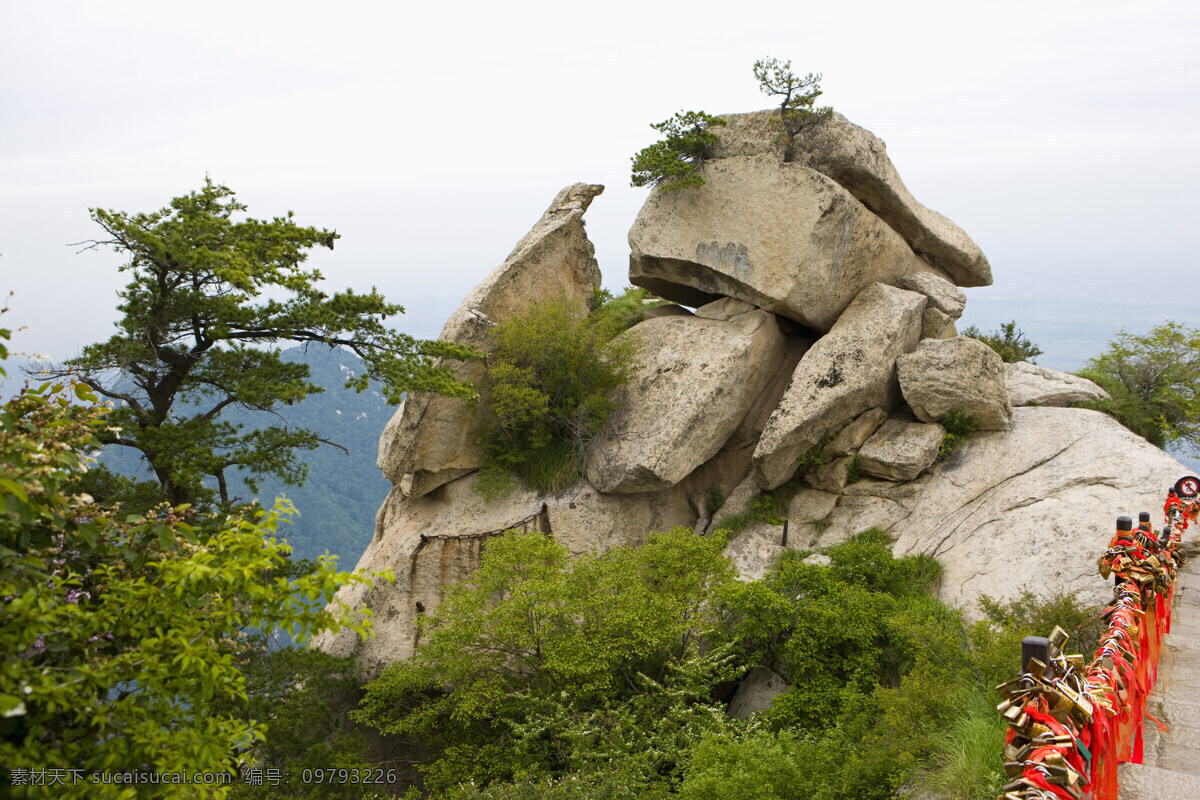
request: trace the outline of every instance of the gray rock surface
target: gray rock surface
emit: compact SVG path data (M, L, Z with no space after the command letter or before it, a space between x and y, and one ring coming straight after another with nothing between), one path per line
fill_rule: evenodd
M786 550L782 545L783 528L765 523L754 523L731 539L724 551L724 555L731 560L741 581L753 581L761 579L767 572L772 561Z
M702 168L705 186L667 193L652 191L630 231L630 281L674 302L697 307L724 296L741 300L794 320L819 331L827 331L860 290L874 282L894 283L908 273L932 270L927 263L913 253L904 240L839 185L818 172L796 164L785 164L771 156L743 156L708 161Z
M1026 407L1016 409L1008 431L977 432L927 475L906 484L866 481L847 486L820 541L821 546L843 540L868 527L879 527L894 534L896 554L929 553L946 567L939 597L964 608L969 615L978 616L977 597L983 593L1000 598L1014 598L1025 587L1044 593L1047 586L1078 591L1084 602L1105 603L1111 598L1111 584L1100 579L1094 563L1111 537L1117 515L1151 511L1158 525L1165 489L1189 471L1184 466L1099 412L1080 409Z
M873 408L861 414L840 431L830 444L825 448L825 452L833 456L853 456L888 417L887 411L882 408Z
M885 422L864 444L858 454L860 472L890 481L910 481L933 464L937 457L945 431L942 426L934 423L922 423L904 419L893 418Z
M929 299L929 308L934 308L944 313L953 320L959 319L965 309L966 299L965 293L955 285L940 276L930 273L916 273L903 277L898 284L902 288L925 294Z
M756 474L762 488L773 488L787 481L797 469L799 457L830 432L836 431L860 414L874 407L892 408L898 397L895 363L898 356L912 351L919 341L921 318L927 299L924 295L877 283L862 290L833 327L808 350L798 364L791 381L763 431L754 456Z
M838 502L838 494L807 488L801 488L794 496L789 506L788 515L789 525L797 525L826 519L832 512Z
M603 495L584 482L564 492L550 496L517 489L507 497L488 502L470 489L476 477L468 474L421 497L406 497L394 488L376 517L376 535L358 562L357 570L376 571L391 567L396 577L393 584L380 580L369 586L347 585L336 594L335 601L373 612L376 636L364 641L350 630L314 637L314 646L339 656L353 655L370 670L411 656L416 643L415 620L420 613L433 613L441 603L448 587L470 575L478 566L484 534L514 527L547 532L577 555L641 543L649 532L668 530L677 525L693 526L695 519L682 489L628 496Z
M1087 379L1022 361L1005 365L1005 380L1011 404L1015 406L1037 405L1044 406L1068 406L1078 402L1106 398L1109 394L1095 383Z
M885 143L870 132L852 123L840 114L834 113L824 121L807 127L801 134L795 162L804 164L830 177L903 236L912 248L950 276L959 286L984 286L992 283L991 268L978 246L953 222L916 201L901 180L887 153ZM749 113L720 115L728 122L726 126L713 128L719 139L714 151L718 158L750 154L768 154L781 162L783 153L777 109Z
M761 667L756 667L746 674L733 697L727 711L728 716L738 719L747 719L754 714L769 709L776 698L792 687L783 678L772 670Z
M920 421L939 422L949 411L956 410L976 418L980 430L999 430L1007 427L1012 411L1005 379L1004 363L996 352L978 340L963 336L945 340L924 339L913 352L900 356L896 361L903 397Z
M559 299L579 305L580 314L602 277L582 221L583 214L604 186L579 183L561 190L537 224L523 237L506 260L474 288L444 326L438 340L473 345L485 351L491 350L488 328L527 311L534 299ZM388 424L380 441L377 464L387 478L407 494L417 497L478 467L482 452L474 437L475 413L466 401L427 393L410 393ZM484 364L470 361L455 369L458 378L474 382L484 375Z
M693 312L678 305L668 304L648 308L644 311L643 320L669 316L693 316Z
M848 470L850 457L842 457L833 459L821 465L809 469L803 476L804 483L817 490L828 493L837 494L841 492L846 485L849 478Z
M717 453L732 435L778 370L786 354L785 339L772 315L763 311L749 311L726 321L696 317L669 317L643 321L621 336L641 338L643 344L630 381L614 393L621 407L609 420L609 432L591 442L585 473L592 485L602 492L621 494L662 490L677 483Z
M954 338L957 334L952 318L937 308L927 307L922 317L922 339L943 339Z
M738 315L754 311L756 307L744 301L726 297L704 305L696 309L695 316L708 319L720 320L724 321Z

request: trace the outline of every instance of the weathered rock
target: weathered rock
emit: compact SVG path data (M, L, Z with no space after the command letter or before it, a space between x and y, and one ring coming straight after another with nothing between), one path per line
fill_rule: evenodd
M898 396L895 363L898 356L912 351L919 341L921 318L927 299L922 295L882 284L874 284L864 289L838 320L837 324L808 350L798 364L789 385L763 431L755 453L755 469L761 487L774 488L789 479L798 466L798 458L830 432L835 431L860 414L874 407L892 408Z
M1022 361L1005 365L1005 380L1011 404L1015 406L1068 406L1078 402L1107 398L1109 394L1095 383L1084 378Z
M376 636L364 642L350 630L315 638L313 646L338 655L355 655L362 664L375 668L411 656L416 643L415 621L419 614L433 613L442 602L446 588L469 576L478 567L481 545L490 535L514 527L547 532L577 555L641 543L649 532L669 529L677 525L691 526L696 521L681 490L617 497L601 494L584 481L567 491L552 496L519 490L504 498L488 502L470 489L476 477L469 474L420 497L405 497L394 488L376 518L376 535L358 562L357 569L375 571L390 568L395 572L395 584L380 580L369 586L347 584L334 598L354 608L367 608L374 614Z
M827 331L860 290L874 282L894 283L908 273L932 270L927 263L915 255L901 237L833 181L818 172L796 164L785 164L770 156L743 156L706 162L701 171L707 184L699 188L667 193L652 191L630 232L630 281L683 305L700 306L723 296L738 299L790 318L819 331Z
M782 527L763 523L755 523L745 529L732 538L724 551L724 555L732 561L740 579L747 582L761 579L768 571L772 562L786 549L782 545Z
M957 334L954 325L954 320L948 315L936 308L929 307L925 309L922 320L922 339L941 339L954 338Z
M693 316L693 312L678 305L670 304L667 305L655 306L646 309L643 314L643 321L654 318L670 316Z
M959 319L965 309L966 297L965 293L953 284L938 275L930 273L915 273L903 277L898 285L903 288L925 294L929 299L928 308L935 308L954 320Z
M783 678L772 670L762 667L754 667L743 679L729 705L726 715L738 719L747 719L752 715L769 709L776 698L791 688Z
M827 567L831 565L832 561L831 557L820 553L814 553L804 558L801 563L813 566L820 566Z
M803 481L808 485L820 491L835 494L841 493L849 478L849 463L851 459L847 457L834 459L810 470L804 474Z
M581 219L592 200L604 187L580 183L563 189L531 231L519 242L507 259L476 286L446 323L438 339L490 350L489 327L527 311L534 299L559 299L579 305L580 313L602 278ZM483 451L475 440L475 411L465 401L427 393L410 393L386 428L379 447L378 464L384 475L408 495L419 496L477 468ZM461 380L478 381L485 370L481 362L468 362L456 368L455 373Z
M999 355L984 343L969 337L960 336L946 340L923 340L916 350L897 359L897 368L904 399L921 422L939 422L949 411L956 410L976 418L980 430L997 430L1006 428L1012 412L1005 380L1004 364Z
M784 357L775 374L756 399L735 431L726 442L725 449L733 449L756 445L767 422L777 406L792 377L794 370L802 357L812 345L812 340L794 335L788 335L786 341L786 351ZM777 320L785 320L777 316Z
M586 468L588 479L599 491L621 494L661 490L674 485L721 450L776 372L786 353L785 340L771 313L751 310L725 322L697 317L666 317L642 322L621 336L639 336L643 342L631 380L615 392L622 408L610 418L611 433L592 441Z
M1111 583L1101 580L1094 564L1111 537L1116 516L1161 508L1167 487L1190 470L1100 412L1078 409L1028 407L1015 409L1009 430L974 433L946 460L918 480L900 484L867 480L847 486L819 542L823 546L845 539L869 527L880 527L896 537L895 554L927 553L938 558L945 570L939 597L949 603L962 605L970 615L979 616L976 600L981 593L998 598L1014 598L1025 587L1042 594L1059 589L1078 591L1085 602L1103 603L1111 599Z
M789 506L788 515L789 525L795 525L809 523L826 519L832 512L837 503L838 494L807 488L801 488L794 496Z
M940 425L893 418L885 422L874 435L869 438L858 453L860 472L891 481L906 481L914 478L933 464L937 457L945 431Z
M721 298L698 308L694 315L698 317L724 321L741 314L753 311L756 307L743 301L732 298Z
M799 136L794 162L806 165L833 179L905 238L912 249L951 277L959 286L984 286L992 283L990 265L976 244L952 221L918 203L904 185L888 156L884 142L868 131L850 122L835 112L829 118L807 127ZM728 125L713 129L719 138L714 152L721 159L748 154L769 155L780 162L784 156L778 109L741 114L722 115Z
M825 452L833 456L853 456L863 444L879 427L888 417L887 411L882 408L873 408L861 414L840 431L830 444L826 447Z

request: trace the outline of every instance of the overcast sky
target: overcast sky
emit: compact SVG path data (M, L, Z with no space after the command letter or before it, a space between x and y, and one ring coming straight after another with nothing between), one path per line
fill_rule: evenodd
M792 60L797 72L823 71L824 101L883 138L902 177L918 200L956 221L980 244L992 263L996 285L971 291L966 320L1032 319L1042 345L1062 362L1071 335L1045 323L1058 306L1136 327L1159 312L1198 325L1196 232L1200 211L1200 108L1195 57L1200 5L1182 2L881 2L785 4L605 2L416 3L204 2L0 2L0 289L15 291L4 326L25 326L14 347L62 359L112 332L120 257L66 246L97 235L88 207L149 211L201 185L206 174L234 189L256 217L295 211L300 222L339 230L336 252L321 251L313 259L334 289L376 287L409 310L400 327L432 338L469 289L503 260L561 187L579 180L607 185L587 216L607 286L620 289L627 280L627 232L648 190L629 188L629 157L657 137L648 126L682 108L731 113L768 107L750 72L764 54Z

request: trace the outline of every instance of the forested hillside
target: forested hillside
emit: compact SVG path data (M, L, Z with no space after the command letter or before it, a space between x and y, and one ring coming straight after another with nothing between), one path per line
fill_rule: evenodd
M283 352L284 361L308 363L313 383L325 389L282 411L289 424L316 429L322 437L345 447L349 454L329 444L300 454L309 467L309 476L303 486L286 486L274 478L261 481L260 492L254 496L240 479L234 492L245 500L255 496L268 507L280 493L289 497L300 513L282 533L294 547L294 558L314 558L326 551L339 557L345 567L353 566L373 534L375 512L391 487L375 465L378 440L394 409L388 406L380 393L372 389L359 393L343 387L348 377L362 370L362 362L348 350L313 346L293 348ZM136 451L111 445L102 455L102 461L116 471L129 475L144 474ZM267 419L264 413L227 409L226 417L253 427Z

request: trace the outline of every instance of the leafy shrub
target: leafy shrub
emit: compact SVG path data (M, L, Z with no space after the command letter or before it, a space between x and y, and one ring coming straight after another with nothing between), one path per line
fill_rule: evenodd
M858 482L862 478L861 465L861 458L859 454L855 454L847 463L847 477L846 481L847 485Z
M1133 335L1124 329L1102 354L1091 359L1078 374L1095 382L1108 392L1109 398L1080 404L1109 414L1130 430L1159 447L1174 443L1185 445L1195 453L1200 453L1200 330L1168 321L1143 335Z
M715 531L722 534L729 539L758 522L777 526L783 525L787 512L791 487L784 486L760 494L750 499L745 510L741 512L722 517L715 527Z
M627 380L639 345L633 336L617 337L624 329L624 314L605 306L588 315L559 301L536 306L529 314L512 318L493 329L494 348L483 383L485 400L481 403L480 428L485 453L475 489L488 498L507 493L514 487L509 474L515 474L527 487L546 492L560 491L578 481L588 443L599 433L616 406L610 392Z
M943 460L956 450L962 442L978 429L978 421L974 416L965 414L959 410L950 410L941 421L945 433L939 446L938 459Z
M1017 328L1015 320L1002 324L998 330L985 334L973 325L963 330L962 335L977 339L985 343L1000 355L1004 362L1012 363L1023 361L1034 363L1037 356L1043 354L1043 350L1027 338L1021 330Z
M631 186L659 186L664 193L684 188L699 187L705 182L699 173L700 166L718 137L709 128L726 125L725 120L703 112L679 111L671 118L650 126L666 137L642 150L632 158Z
M666 301L656 297L648 290L641 287L627 286L620 295L614 295L606 289L596 289L591 305L593 315L611 320L612 326L618 330L625 330L643 321L645 311L650 308L666 304Z
M727 724L723 707L711 702L710 687L739 676L727 650L714 646L701 653L696 642L719 621L707 600L733 581L732 567L721 555L721 542L678 528L668 533L652 534L642 548L618 548L572 561L566 548L540 533L510 534L491 540L471 583L452 587L434 619L425 619L421 645L411 660L391 665L370 685L356 718L385 732L413 737L429 749L421 770L437 795L470 780L480 785L529 777L556 779L569 773L598 774L615 762L642 781L675 772L690 742Z

